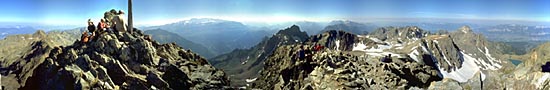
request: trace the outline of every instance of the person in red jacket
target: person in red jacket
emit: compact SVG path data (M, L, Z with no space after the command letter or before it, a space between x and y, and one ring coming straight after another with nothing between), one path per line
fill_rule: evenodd
M102 18L98 24L97 26L97 30L100 32L105 32L107 29L107 25L105 21L106 20Z

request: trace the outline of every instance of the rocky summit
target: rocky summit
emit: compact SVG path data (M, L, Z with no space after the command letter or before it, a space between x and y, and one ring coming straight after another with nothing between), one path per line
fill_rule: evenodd
M276 50L276 54L269 58L261 74L254 83L252 88L273 89L312 89L316 90L339 89L406 89L412 87L427 87L433 81L440 80L441 78L437 76L437 70L427 65L420 64L416 63L410 59L397 59L393 61L396 63L386 63L378 61L376 57L372 56L367 56L353 55L357 53L350 52L326 51L314 52L312 59L298 60L291 55L299 49L292 47L297 45L290 45L288 46L283 46Z
M509 77L510 69L513 65L505 59L500 46L485 40L484 36L474 33L467 25L454 32L437 34L432 34L415 26L408 26L406 27L384 27L366 35L357 35L343 31L337 31L333 30L309 37L306 42L281 46L264 62L265 66L261 71L259 76L251 80L252 83L251 88L268 89L429 89L433 90L446 89L482 89L493 88L502 89L518 85L516 88L527 87L534 89L542 87L545 83L540 86L534 86L530 84L520 84L517 82L511 82L506 80L515 80L524 81L530 79L514 79ZM302 47L306 53L304 59L298 58ZM314 48L318 45L325 46L320 50L315 52ZM545 74L538 74L534 76L540 77Z
M28 34L12 35L8 36L2 40L0 40L0 70L2 86L6 89L11 90L16 89L20 87L22 83L26 82L27 78L32 77L32 70L37 67L39 63L43 62L43 59L39 59L37 60L29 57L25 58L27 55L31 54L36 51L39 52L42 50L33 49L33 46L38 46L38 44L44 45L61 46L66 46L71 44L80 36L77 34L81 33L77 30L55 31L46 32L42 30L39 30L32 34Z
M27 62L33 62L22 64L14 64L12 69L2 70L3 76L11 76L19 78L1 81L10 81L17 82L21 87L13 87L7 89L29 89L33 90L44 89L49 90L70 89L106 89L110 90L115 89L159 89L163 90L206 89L219 89L229 85L229 81L226 75L222 70L214 68L207 60L193 52L184 49L173 43L165 44L160 44L146 36L139 30L134 29L134 33L102 33L90 42L86 43L77 40L72 44L65 46L57 46L45 41L41 41L33 42L30 51L21 58ZM22 65L31 65L32 67L17 68Z
M441 80L436 69L428 65L417 63L412 58L405 58L393 57L392 63L386 63L379 61L380 57L375 55L368 55L365 53L357 51L353 51L355 43L361 42L371 45L375 45L379 43L369 39L357 37L357 35L342 31L336 31L332 30L321 34L310 37L308 41L303 44L299 44L287 45L279 47L271 57L265 62L265 66L260 75L252 86L252 88L273 89L347 89L407 89L413 87L428 87L430 82ZM327 46L323 50L311 52L310 57L302 60L296 58L296 53L302 47L309 48L316 45L322 45ZM265 87L270 84L276 84L267 87Z

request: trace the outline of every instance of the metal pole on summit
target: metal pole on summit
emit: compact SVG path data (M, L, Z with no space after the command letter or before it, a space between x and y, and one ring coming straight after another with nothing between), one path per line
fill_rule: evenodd
M132 0L128 0L128 30L131 34L133 31L133 17L132 4Z

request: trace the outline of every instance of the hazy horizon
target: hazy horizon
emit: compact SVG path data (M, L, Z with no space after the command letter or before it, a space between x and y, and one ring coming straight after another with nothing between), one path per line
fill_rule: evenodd
M386 0L382 1L372 0L304 0L235 0L228 1L206 0L134 0L134 17L135 25L147 26L156 25L161 25L194 18L212 18L235 21L246 23L274 23L298 21L328 22L334 20L350 20L360 22L400 22L404 20L408 20L408 22L440 22L455 23L459 22L490 23L499 23L506 22L519 24L526 23L538 23L541 25L547 25L550 20L550 11L545 9L550 8L550 1L544 0L539 0L519 1L515 0L495 1L441 1L437 0L419 1L408 1ZM113 9L121 9L127 12L127 0L114 1L110 0L89 1L73 0L10 0L0 5L0 8L5 14L0 15L0 22L37 23L51 25L85 25L88 18L96 22L102 17L104 12Z

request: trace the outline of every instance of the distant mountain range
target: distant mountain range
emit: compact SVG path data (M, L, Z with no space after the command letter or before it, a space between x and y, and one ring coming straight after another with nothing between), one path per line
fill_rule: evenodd
M260 41L264 36L269 35L269 33L265 31L257 30L252 30L245 25L239 22L216 19L201 18L199 19L192 19L164 25L148 27L144 28L144 30L148 30L159 29L166 30L177 34L191 41L205 46L212 52L214 56L229 52L235 49L240 48L246 48L250 47Z
M195 43L200 46L205 47L208 51L198 50L199 54L211 53L203 56L209 58L230 52L235 49L242 49L249 48L260 42L263 38L274 34L279 30L291 25L296 25L301 27L301 30L306 32L309 34L318 34L325 31L332 30L343 30L355 34L364 34L371 33L376 29L380 27L391 26L416 26L432 33L447 33L461 27L461 26L466 25L470 26L474 33L482 33L489 41L493 41L509 43L516 46L511 47L522 47L521 44L515 44L513 43L534 42L532 41L538 42L550 40L550 26L533 26L514 24L486 25L463 23L429 23L425 22L397 23L366 23L347 20L336 20L329 22L320 22L300 21L276 24L272 25L259 25L255 26L241 23L241 22L218 19L206 18L194 18L191 19L169 24L157 26L143 27L143 30L155 30L160 29L175 33L183 38ZM30 26L11 24L8 24L0 26L0 39L6 37L7 35L22 34L30 34L37 30L38 26ZM541 43L529 43L529 48L521 48L520 54Z
M207 48L200 44L195 43L184 38L179 35L176 34L165 30L155 29L157 30L150 30L143 32L146 34L148 34L152 36L152 38L160 43L164 44L167 43L171 43L173 42L182 47L186 49L192 50L192 51L196 52L202 56L203 56L206 58L210 58L214 56L214 53L209 50Z
M9 78L3 80L18 82L8 88L17 89L23 85L47 87L58 83L40 84L43 82L24 82L40 80L60 80L68 75L77 75L71 79L83 82L96 82L85 78L99 75L106 70L109 79L101 79L100 82L110 82L101 87L121 86L128 82L132 86L146 83L154 86L164 87L178 85L200 85L194 87L215 88L227 87L231 81L231 86L247 86L243 88L278 89L294 89L298 88L313 89L344 89L348 88L363 89L394 89L435 88L443 86L454 86L467 89L479 89L483 87L477 85L482 82L489 87L507 87L509 83L514 86L529 87L528 89L539 89L550 86L550 74L538 72L541 64L547 62L548 43L536 46L549 38L550 27L518 25L513 24L469 26L461 26L457 28L434 32L418 26L381 26L373 24L348 21L334 21L325 24L314 22L293 22L297 24L280 30L271 30L279 27L252 27L239 22L216 19L192 19L166 25L147 27L148 31L129 34L115 34L109 33L100 35L99 40L86 44L78 42L79 36L83 29L77 28L70 30L45 32L41 30L33 34L15 35L7 34L6 39L0 40L0 57L0 73ZM308 54L311 59L299 60L297 54L301 45L308 49L317 44L324 46L324 49ZM14 31L24 33L33 28L21 27L17 28L8 28L2 32ZM425 24L435 28L445 28L456 27L455 24ZM516 66L512 64L510 59L518 59L522 63ZM181 82L171 77L187 76ZM148 40L144 38L145 34L152 35L154 40ZM91 74L77 74L90 69ZM77 81L77 85L89 85ZM55 74L59 70L66 74ZM64 85L74 85L74 81ZM317 33L309 36L307 32ZM57 78L46 78L46 76L54 76ZM176 44L158 44L172 42ZM184 88L189 86L176 86ZM386 63L387 59L393 60ZM299 28L304 25L305 29Z
M0 39L2 39L9 35L20 34L29 34L34 32L38 30L36 29L31 27L25 26L17 26L15 27L8 27L0 28Z
M546 41L550 40L550 26L530 26L514 24L503 24L499 25L485 27L481 27L478 32L480 32L487 36L487 38L493 41L513 42L524 41Z
M349 32L355 34L366 34L371 32L375 30L378 26L372 24L362 23L355 22L347 20L337 20L330 22L323 30L318 33L325 32L331 30L341 30Z
M207 48L209 52L212 52L212 55L204 55L202 56L212 57L231 52L235 49L242 49L249 48L258 43L267 36L275 34L277 30L282 29L289 25L296 25L301 27L301 30L311 34L318 34L321 32L332 30L343 30L355 34L366 34L371 33L375 30L380 27L391 25L392 26L418 26L418 27L435 34L445 34L455 30L467 24L472 30L474 32L483 34L489 41L494 41L511 43L512 47L521 47L521 44L512 44L517 43L549 40L550 34L546 33L549 31L550 27L546 26L531 26L507 24L497 25L486 25L462 23L421 23L379 23L375 24L358 22L347 20L336 20L324 23L322 22L317 22L301 21L284 23L272 25L261 25L255 26L243 24L241 22L207 18L193 18L193 19L181 21L175 23L157 26L145 27L144 30L151 30L160 29L175 33L188 40L194 42ZM541 43L530 43L530 47L518 48L518 50L507 50L519 53L524 53L535 46ZM198 51L199 55L204 52Z

